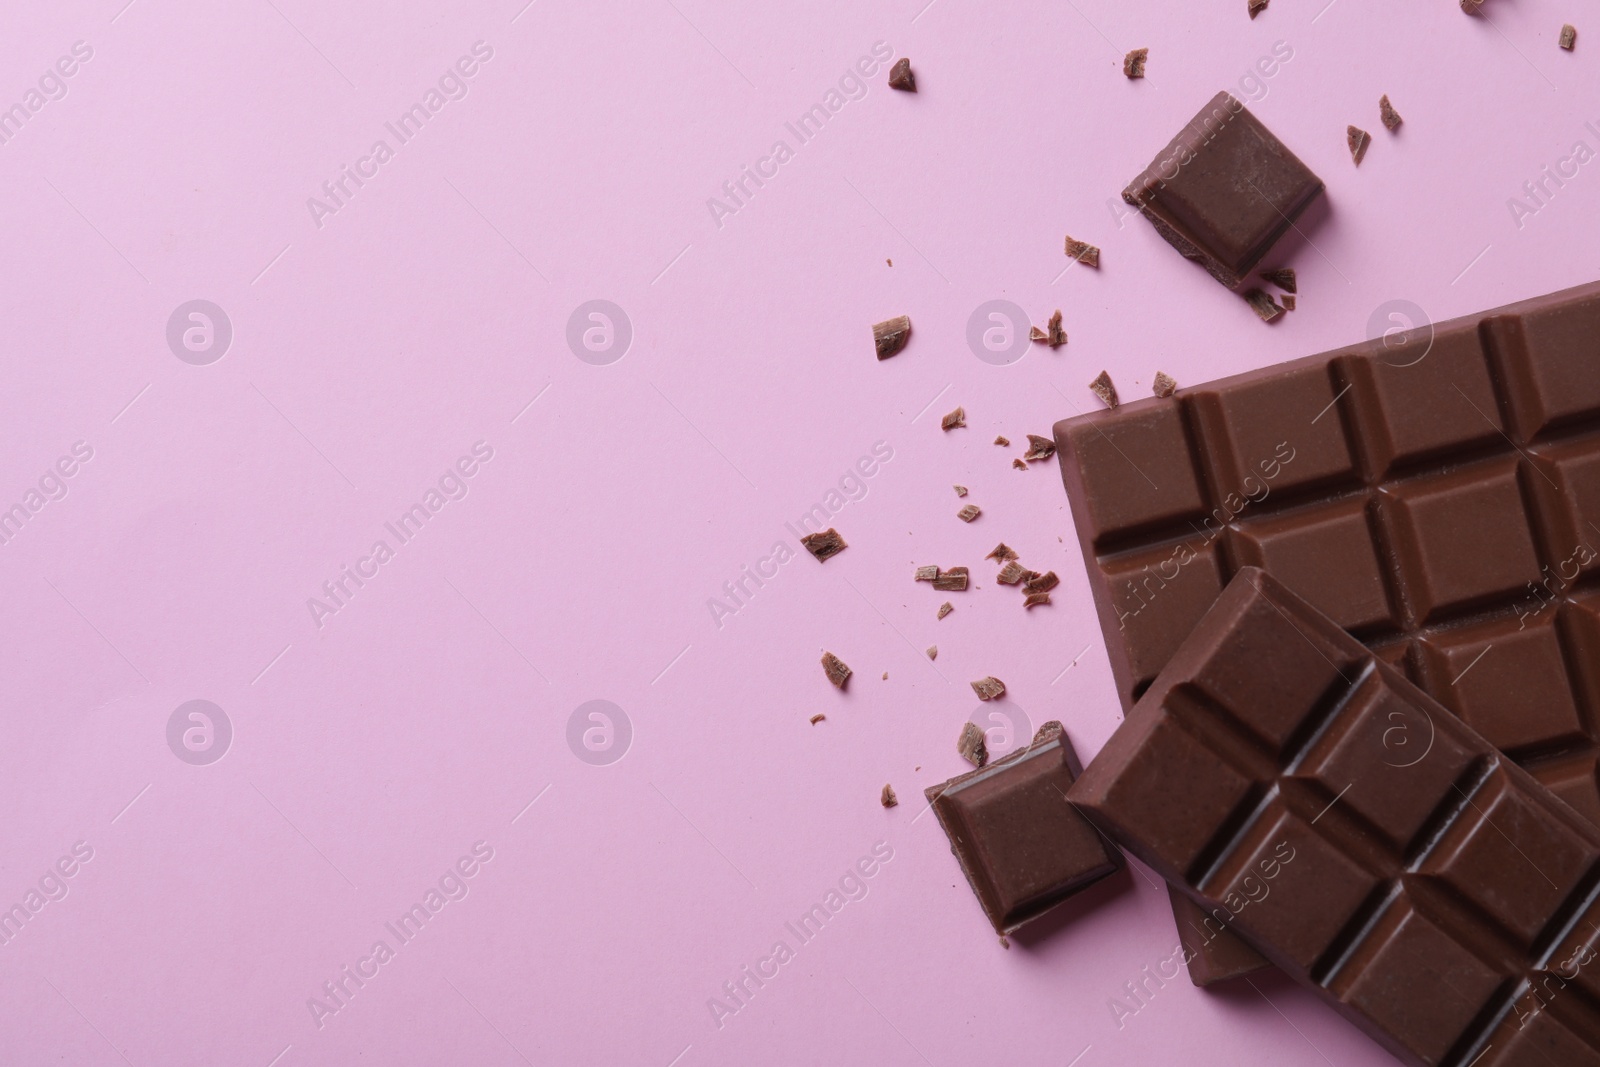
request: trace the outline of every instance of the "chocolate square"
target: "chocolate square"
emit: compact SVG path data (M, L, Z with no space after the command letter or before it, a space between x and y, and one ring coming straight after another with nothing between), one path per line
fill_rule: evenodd
M1362 496L1317 508L1242 524L1235 535L1234 550L1240 563L1262 567L1348 630L1370 629L1392 621L1378 555L1366 514L1366 498Z

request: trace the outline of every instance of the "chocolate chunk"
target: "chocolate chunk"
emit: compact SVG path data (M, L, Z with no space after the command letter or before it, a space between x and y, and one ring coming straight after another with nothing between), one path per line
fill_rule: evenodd
M992 443L997 446L1008 447L1010 443L1009 439L1003 436L997 436Z
M1383 125L1390 132L1397 130L1403 122L1402 118L1394 108L1386 94L1380 97L1379 105L1380 109L1380 117ZM1291 287L1290 292L1294 291Z
M956 516L964 522L970 523L981 515L981 510L976 504L968 504L959 510Z
M1051 603L1050 593L1041 591L1027 593L1024 600L1024 608L1030 609L1036 606L1047 605Z
M1258 289L1250 289L1243 294L1245 300L1264 322L1272 322L1282 314L1284 309L1277 304L1270 295Z
M1049 335L1043 330L1036 326L1030 326L1030 341L1037 343L1046 341Z
M888 83L891 88L902 91L916 93L915 77L908 57L900 57L891 67Z
M932 582L934 589L942 591L965 591L968 585L969 573L967 567L962 566L943 571Z
M1247 0L1247 8L1249 16L1253 21L1259 13L1267 8L1269 0Z
M1297 305L1296 296L1292 293L1281 296L1281 305L1284 311L1294 311Z
M873 332L877 358L883 360L895 355L905 347L911 331L910 317L902 315L873 325Z
M1288 293L1297 293L1297 276L1294 268L1279 268L1260 272L1259 276L1263 279L1270 282Z
M954 485L953 488L958 496L959 497L964 497L968 495L967 487L960 485Z
M1352 125L1347 127L1347 145L1354 163L1359 166L1370 143L1370 135L1365 131Z
M826 716L820 712L810 717L809 722L814 725L825 720Z
M1030 443L1030 447L1021 458L1027 461L1037 461L1047 459L1054 455L1056 451L1054 440L1030 433L1027 436Z
M1564 24L1561 29L1558 41L1559 47L1565 50L1571 51L1574 49L1577 30L1570 24Z
M1159 398L1171 397L1178 387L1174 379L1162 372L1158 371L1153 382L1153 394Z
M1059 577L1051 570L1028 581L1025 586L1025 591L1029 593L1043 592L1055 588L1059 583Z
M941 620L953 611L953 605L949 602L943 602L937 612L937 619Z
M981 701L989 701L1004 695L1006 691L1004 683L992 676L987 676L982 679L969 683Z
M824 652L821 662L828 680L839 689L844 689L852 671L846 664L831 652Z
M984 558L1004 562L1010 560L1015 560L1020 558L1017 553L1003 542L1001 542L988 554Z
M957 743L957 753L976 767L982 768L987 762L988 756L984 731L970 721L964 724Z
M1062 326L1062 313L1061 309L1056 309L1049 320L1047 326L1047 342L1052 349L1058 348L1068 343L1068 337Z
M1134 79L1143 78L1148 54L1148 48L1137 48L1127 53L1124 58L1123 72L1127 78Z
M938 650L936 645L934 646L929 646L925 653L930 660L934 660L937 658Z
M1059 722L1051 721L1040 729L1031 744L981 769L968 772L925 790L925 795L950 840L952 851L994 930L1003 936L1042 916L1074 894L1121 868L1122 856L1064 797L1082 768Z
M1028 572L1018 563L1013 559L1006 562L997 575L997 581L1002 584L1009 585L1016 585L1023 581Z
M942 430L948 431L954 428L962 428L966 427L964 408L958 407L944 416L941 421Z
M1122 193L1123 200L1136 207L1184 257L1198 261L1222 284L1237 290L1297 218L1323 190L1322 182L1231 94L1218 93Z
M1237 574L1069 792L1070 799L1102 829L1274 963L1409 1064L1573 1064L1600 1061L1600 1007L1547 999L1577 977L1578 960L1593 960L1600 912L1593 881L1600 868L1600 829L1577 815L1476 731L1412 685L1402 673L1264 572L1246 567Z
M804 546L819 562L823 562L847 548L847 544L833 527L823 532L803 535L800 539Z
M1069 235L1065 237L1065 255L1088 267L1098 268L1099 264L1100 250L1097 246L1075 239Z
M891 808L898 805L898 800L892 785L886 783L882 789L880 796L880 802L883 808Z
M1108 408L1116 408L1119 402L1116 390L1107 372L1103 370L1088 386Z
M919 566L915 571L914 578L915 581L934 581L938 576L940 568L936 565Z

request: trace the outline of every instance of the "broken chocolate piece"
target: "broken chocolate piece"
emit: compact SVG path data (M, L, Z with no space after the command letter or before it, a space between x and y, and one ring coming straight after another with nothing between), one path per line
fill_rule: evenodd
M905 347L911 331L911 323L909 317L903 315L877 323L873 327L873 332L877 358L883 360L895 355Z
M1116 408L1119 402L1116 390L1107 372L1102 370L1098 376L1088 386L1108 408Z
M1029 609L1035 606L1046 605L1051 604L1051 598L1049 592L1040 591L1036 592L1027 593L1024 600L1024 608Z
M969 721L964 724L957 743L957 753L976 767L982 768L987 762L988 756L984 731L975 724Z
M994 445L1004 447L1008 447L1010 443L1009 439L1003 436L997 436L993 442Z
M1291 311L1295 310L1297 302L1295 294L1285 294L1281 299L1281 305L1284 311Z
M1014 458L1012 461L1012 465L1014 469L1026 471L1028 468L1026 463L1021 458Z
M1263 279L1272 283L1287 293L1297 293L1297 276L1294 268L1279 268L1260 272L1259 276Z
M976 504L967 504L957 513L957 517L963 521L969 523L973 521L981 515L981 510Z
M1016 585L1023 581L1029 572L1013 559L1006 562L997 575L998 582L1007 585Z
M848 679L853 671L841 660L831 652L824 652L821 662L828 680L839 689L844 689Z
M1379 105L1380 109L1380 117L1383 125L1388 131L1393 132L1399 128L1403 120L1394 108L1386 94L1380 97ZM1294 291L1291 287L1290 292Z
M891 88L902 91L916 93L915 77L908 57L901 57L891 66L888 83Z
M1347 144L1354 163L1359 167L1370 143L1370 135L1365 131L1350 124L1347 128Z
M937 658L938 650L936 645L934 646L930 646L926 651L926 655L930 660L934 660Z
M1019 559L1019 555L1002 541L989 553L983 558L987 559L991 559L1001 562Z
M963 566L951 568L947 571L942 571L932 584L936 590L945 591L966 591L968 584L969 576L968 567Z
M1560 32L1558 42L1559 47L1564 50L1572 51L1575 45L1576 31L1575 27L1570 24L1564 24Z
M880 796L880 803L885 808L890 808L898 805L897 795L891 785L886 783L883 787Z
M1065 239L1065 255L1088 267L1098 268L1099 264L1100 250L1097 246L1075 239L1069 235Z
M1267 8L1269 0L1247 0L1247 5L1248 15L1252 20L1256 18L1259 13Z
M1043 592L1055 588L1059 583L1059 578L1053 571L1049 571L1028 581L1025 586L1025 591L1029 593Z
M1058 348L1068 343L1068 336L1062 326L1062 313L1061 309L1056 309L1047 324L1047 342L1052 349Z
M820 712L810 717L809 722L814 725L825 720L826 716Z
M803 545L819 562L823 562L845 549L847 544L833 527L823 532L804 535L800 538Z
M981 701L988 701L993 700L1005 694L1006 688L1003 682L992 676L986 676L985 678L971 682L971 686Z
M942 430L948 431L954 428L962 428L966 427L964 408L958 407L944 416L941 421Z
M1244 298L1251 307L1264 322L1272 322L1282 314L1284 309L1277 304L1270 295L1258 289L1251 289L1244 294Z
M960 485L953 485L953 488L958 496L959 497L964 497L968 495L968 491L967 487Z
M1030 326L1030 340L1036 343L1046 341L1048 337L1047 333L1036 326Z
M953 605L949 602L943 602L937 612L936 618L941 620L953 611Z
M918 566L913 577L915 581L933 581L938 577L939 569L937 565Z
M1158 371L1153 382L1153 394L1159 398L1171 397L1177 388L1177 384L1174 379L1162 372Z
M1029 433L1027 436L1030 443L1030 447L1021 458L1027 461L1037 461L1050 458L1056 452L1056 445L1052 439Z
M1127 53L1124 58L1123 72L1127 78L1134 79L1143 78L1148 54L1148 48L1137 48Z

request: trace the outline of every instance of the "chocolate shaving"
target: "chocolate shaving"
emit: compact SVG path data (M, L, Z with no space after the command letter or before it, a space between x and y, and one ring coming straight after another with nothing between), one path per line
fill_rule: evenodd
M1005 694L1006 688L1003 682L992 676L987 677L969 683L981 701L991 701Z
M1047 333L1036 326L1030 326L1030 340L1035 343L1046 341L1048 337Z
M1286 294L1281 299L1281 303L1284 311L1291 311L1296 309L1296 296L1293 294Z
M988 762L988 755L984 731L975 724L969 721L963 725L956 747L958 754L974 766L981 768Z
M962 428L966 426L964 409L959 407L943 416L941 422L942 430L948 431L954 428Z
M937 611L937 619L942 619L953 611L953 605L949 602L944 602Z
M1267 8L1269 0L1248 0L1247 7L1249 16L1252 20L1256 18L1259 13Z
M1159 398L1171 397L1177 388L1177 384L1174 379L1163 372L1158 371L1153 382L1153 394Z
M1260 277L1288 293L1297 293L1297 277L1294 268L1280 268L1261 272Z
M915 77L908 57L901 57L891 66L888 83L891 88L902 91L914 93L917 91L915 81Z
M968 491L967 487L960 485L953 485L953 488L958 496L959 497L964 497L968 495Z
M988 559L992 559L1002 563L1006 561L1015 560L1020 558L1018 554L1003 542L1001 542L989 553L983 558Z
M968 588L969 573L967 567L962 566L943 571L933 580L933 588L942 591L964 591Z
M1066 344L1069 337L1062 327L1062 310L1056 309L1048 322L1047 341L1052 349L1058 348Z
M843 690L853 670L831 652L824 652L821 662L828 680L839 689Z
M970 523L981 515L981 510L976 504L968 504L958 511L957 515L962 521Z
M880 797L881 805L885 808L891 808L898 805L898 801L894 790L890 784L885 784L882 789Z
M1116 390L1107 372L1102 370L1098 376L1088 386L1108 408L1116 408L1119 404Z
M997 436L994 440L993 445L1005 447L1010 445L1009 439L1003 436Z
M1056 452L1056 446L1053 440L1031 433L1027 435L1030 446L1021 459L1028 461L1037 461L1047 459Z
M820 712L810 717L809 722L814 725L825 720L826 716Z
M1024 602L1025 609L1030 609L1035 606L1046 605L1051 603L1050 593L1046 592L1035 592L1026 594Z
M847 544L833 527L823 532L804 535L800 539L803 545L819 562L823 562L845 549Z
M1272 322L1282 314L1284 309L1277 304L1270 295L1258 289L1251 289L1243 294L1245 300L1264 322Z
M911 323L909 317L903 315L877 323L872 326L877 358L883 360L894 356L906 346L911 330Z
M1143 78L1149 48L1136 48L1125 55L1123 66L1123 73L1130 79Z
M1055 572L1051 571L1035 577L1027 582L1024 588L1028 594L1050 591L1059 584L1059 579Z
M1096 246L1075 239L1069 235L1065 239L1065 254L1069 257L1086 266L1095 268L1099 266L1100 249Z
M1001 584L1010 585L1015 585L1025 580L1026 576L1029 572L1014 560L1008 560L998 573L997 579Z
M1577 32L1574 26L1570 24L1564 24L1560 32L1558 42L1559 47L1564 50L1573 51L1575 44L1576 34Z
M1012 460L1012 465L1014 469L1026 471L1028 468L1026 463L1022 459L1018 458Z
M1347 128L1347 145L1354 162L1359 167L1370 143L1370 135L1365 131L1350 124Z
M914 581L933 581L939 576L939 569L937 565L928 565L919 567L915 570Z
M1386 129L1391 132L1396 131L1403 122L1402 118L1394 108L1386 94L1380 97L1379 105L1381 121Z
M936 645L934 646L930 646L926 651L926 655L930 660L934 660L937 658L938 650Z

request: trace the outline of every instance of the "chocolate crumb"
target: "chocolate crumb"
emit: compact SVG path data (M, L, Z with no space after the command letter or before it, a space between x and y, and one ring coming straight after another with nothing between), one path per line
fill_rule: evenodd
M1026 595L1024 602L1025 609L1030 609L1035 606L1046 605L1051 603L1050 593L1046 592L1033 592Z
M957 517L963 521L969 523L973 521L981 515L981 510L976 504L967 504L957 513Z
M953 611L953 605L949 602L944 602L937 611L937 619L942 619Z
M820 712L810 717L809 722L814 725L821 721L825 721L826 716Z
M1004 695L1007 690L1003 682L992 676L987 676L982 679L969 683L981 701L989 701Z
M1030 433L1027 437L1031 445L1022 458L1027 461L1037 461L1047 459L1056 452L1056 446L1054 440Z
M1046 341L1048 337L1047 333L1036 326L1030 326L1030 340L1035 343Z
M887 680L888 678L888 673L889 672L885 671L882 676L882 680Z
M1133 79L1143 78L1149 48L1137 48L1127 53L1124 59L1123 72L1128 78Z
M1001 542L989 553L983 558L988 559L992 559L1001 562L1020 559L1019 555L1012 549L1003 542Z
M845 688L846 682L853 672L848 666L831 652L824 652L821 662L828 680L841 690Z
M926 651L926 655L930 660L934 660L937 658L938 650L936 645L934 646L930 646Z
M953 488L958 496L959 497L964 497L968 495L968 491L967 487L960 485L953 485Z
M943 571L933 582L933 588L942 591L966 591L968 584L969 572L967 567L962 566Z
M1392 133L1402 124L1402 118L1394 108L1386 94L1380 97L1379 103L1381 120L1385 128Z
M1564 24L1561 29L1558 41L1559 47L1565 50L1571 51L1575 48L1576 30L1574 26L1570 24Z
M962 428L966 427L964 408L958 407L944 416L941 421L942 430L948 431L954 428Z
M1269 0L1248 0L1247 7L1249 16L1252 20L1256 18L1259 13L1267 8Z
M1040 576L1039 572L1024 568L1022 574L1022 582L1025 583L1032 581Z
M983 730L973 723L969 721L964 724L957 742L957 751L960 756L976 767L982 768L988 761L988 754Z
M799 539L809 552L821 563L849 547L833 527L823 532L804 535Z
M1014 469L1026 471L1028 468L1026 463L1021 459L1013 459L1012 465Z
M1086 242L1077 240L1069 235L1065 239L1065 254L1069 257L1086 266L1095 268L1099 266L1100 249Z
M1281 298L1281 302L1283 310L1288 311L1296 310L1296 296L1293 294L1286 294Z
M1009 940L1006 936L1002 935L999 938L1001 946L1005 949L1009 950L1010 946Z
M877 358L883 360L894 356L906 346L911 330L911 323L909 317L903 315L874 324L873 332Z
M1294 268L1280 268L1261 272L1260 277L1288 293L1297 293L1297 276Z
M1025 591L1029 594L1048 591L1059 585L1059 577L1051 570L1028 581L1025 586Z
M1283 309L1275 302L1271 296L1258 289L1252 289L1244 293L1244 298L1263 321L1269 323L1275 320L1283 313Z
M915 572L914 581L933 581L938 577L939 569L937 565L929 565L918 567Z
M1116 408L1119 404L1117 393L1113 384L1107 372L1103 370L1098 375L1088 386L1108 408Z
M1003 436L997 436L994 440L993 444L997 446L1006 447L1010 445L1009 439Z
M890 267L892 267L892 259L886 258L886 264Z
M1163 398L1170 397L1177 390L1177 384L1174 379L1158 370L1153 383L1153 393L1156 397Z
M901 57L891 66L888 83L891 88L902 91L916 93L915 77L908 57Z
M1013 559L1006 562L997 575L997 581L1002 584L1009 585L1015 585L1024 581L1028 571Z
M1463 11L1470 15L1476 15L1484 0L1460 0L1460 6Z
M881 804L885 808L891 808L898 805L897 797L894 790L890 784L885 784L882 789L880 799Z
M1056 309L1047 324L1047 341L1052 350L1068 343L1068 336L1062 327L1062 310Z
M1347 145L1355 164L1359 166L1363 159L1370 141L1370 135L1365 131L1350 124L1347 128Z

